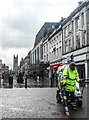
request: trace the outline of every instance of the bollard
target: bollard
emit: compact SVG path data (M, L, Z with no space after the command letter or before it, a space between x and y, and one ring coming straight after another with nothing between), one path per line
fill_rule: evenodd
M25 88L27 88L27 77L25 77Z
M51 83L50 87L53 87L53 79L51 77Z
M12 88L13 88L13 76L10 76L9 79L9 87Z

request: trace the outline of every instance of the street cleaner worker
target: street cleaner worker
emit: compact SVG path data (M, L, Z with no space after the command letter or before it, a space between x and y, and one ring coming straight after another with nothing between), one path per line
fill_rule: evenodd
M79 79L79 75L77 71L76 66L74 62L71 62L67 68L63 71L63 75L62 78L63 80L62 81L65 86L65 91L67 99L69 94L71 95L71 103L73 110L77 110L76 105L75 97L74 96L74 92L76 88L76 80L78 83L82 81Z

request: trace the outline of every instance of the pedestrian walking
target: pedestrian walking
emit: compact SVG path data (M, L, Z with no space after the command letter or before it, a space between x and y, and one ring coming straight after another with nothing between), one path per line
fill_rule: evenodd
M37 75L37 81L39 84L39 75Z
M37 81L37 75L35 73L35 81Z
M24 79L23 81L23 77L22 73L19 73L17 80L17 83L23 83Z
M52 73L51 82L51 87L53 87L54 75L54 73Z
M12 88L13 88L13 75L11 73L9 76L9 87Z

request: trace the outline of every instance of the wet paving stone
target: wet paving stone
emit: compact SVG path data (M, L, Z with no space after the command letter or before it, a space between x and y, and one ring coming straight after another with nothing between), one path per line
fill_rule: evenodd
M1 118L67 118L67 116L65 116L63 111L63 107L61 103L57 103L56 98L56 92L57 88L26 88L28 89L22 88L15 88L11 89L0 89L0 95L1 99L0 100L0 114ZM70 109L71 114L70 119L71 117L76 118L74 117L82 118L86 118L86 112L87 114L86 108L87 110L86 94L83 95L85 96L84 98L83 105L81 109L78 109L78 112L72 111ZM84 92L86 93L86 88Z

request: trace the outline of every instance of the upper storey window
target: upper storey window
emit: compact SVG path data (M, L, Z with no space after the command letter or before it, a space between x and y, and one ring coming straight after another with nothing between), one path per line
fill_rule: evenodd
M45 45L44 44L44 54L46 51Z
M47 49L46 47L48 53L48 43L47 45Z
M72 20L72 33L74 30L74 22Z
M65 53L69 52L68 51L68 41L65 41Z
M68 29L69 28L65 27L64 32L64 37L67 37L68 35Z
M79 29L79 17L77 17L76 20L76 29Z
M71 25L69 23L68 28L68 33L72 32L71 31Z
M80 34L77 34L76 37L76 48L80 48Z
M84 13L82 13L82 27L84 27Z

